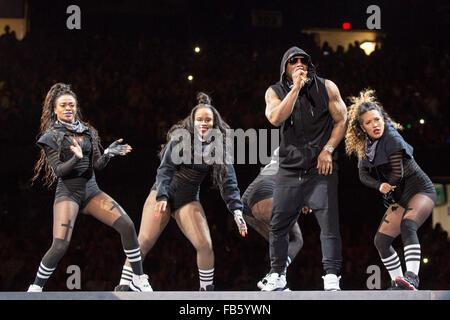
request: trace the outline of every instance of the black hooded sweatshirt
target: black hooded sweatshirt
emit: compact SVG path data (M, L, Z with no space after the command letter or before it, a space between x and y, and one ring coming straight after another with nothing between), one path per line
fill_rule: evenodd
M317 166L317 160L318 156L329 139L334 126L334 122L330 114L328 107L329 99L325 83L325 79L318 77L315 72L315 68L311 61L311 57L304 51L297 47L290 47L283 56L280 69L280 81L271 86L280 100L284 99L286 95L290 92L292 85L291 81L287 79L285 71L288 59L299 54L308 58L308 82L301 88L290 117L282 123L280 135L281 139L279 155L280 159L280 168L285 169L306 171ZM336 151L333 155L333 160L338 160Z

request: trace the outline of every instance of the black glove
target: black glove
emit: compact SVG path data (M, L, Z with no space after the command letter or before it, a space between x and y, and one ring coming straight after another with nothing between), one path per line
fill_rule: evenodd
M127 144L121 144L122 139L121 139L114 141L104 152L104 154L110 156L108 157L113 157L117 155L125 155L126 153L126 149L130 146Z

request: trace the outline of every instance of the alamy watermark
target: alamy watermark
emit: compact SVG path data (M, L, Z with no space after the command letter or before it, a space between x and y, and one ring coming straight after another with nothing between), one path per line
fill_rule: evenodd
M67 18L66 23L66 27L70 30L76 29L79 30L81 29L81 10L79 6L77 5L71 5L67 7L66 12L68 14L72 14Z
M367 18L366 23L366 27L371 30L376 29L378 30L381 29L381 10L379 6L377 5L371 5L367 7L366 12L368 14L372 14Z
M211 129L206 136L201 136L196 133L193 136L188 130L180 128L175 130L171 135L171 139L174 143L170 155L172 161L175 165L186 164L257 164L268 165L272 159L273 151L279 147L279 129L249 129L245 131L242 129L228 129L223 132L218 129Z
M381 271L379 266L377 265L371 265L367 267L366 272L366 273L370 275L366 281L366 287L370 290L377 289L381 289Z
M67 279L66 281L66 285L69 290L73 290L76 289L80 290L81 288L81 270L79 266L77 265L71 265L67 267L67 269L66 273L70 275Z

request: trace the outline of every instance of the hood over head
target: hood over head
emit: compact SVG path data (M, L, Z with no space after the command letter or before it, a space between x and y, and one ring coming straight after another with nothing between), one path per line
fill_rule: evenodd
M280 79L278 83L283 87L286 92L290 91L292 87L292 82L286 76L286 70L287 62L290 58L295 56L300 55L307 57L308 72L307 74L308 80L302 88L300 94L305 94L308 100L311 102L312 108L314 108L318 105L326 102L323 95L319 91L318 83L319 81L318 77L316 73L316 68L313 64L311 60L311 56L303 50L295 46L293 46L285 52L281 61L280 70Z
M287 81L286 72L287 61L291 58L295 56L300 55L305 56L308 60L308 78L312 80L316 74L315 71L315 67L312 63L310 55L308 54L303 50L295 46L293 46L286 51L283 56L280 67L280 82L285 85Z

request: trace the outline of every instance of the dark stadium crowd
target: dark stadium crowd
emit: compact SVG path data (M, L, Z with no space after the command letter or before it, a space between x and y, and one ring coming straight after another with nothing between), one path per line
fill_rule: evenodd
M249 37L207 37L195 43L189 39L159 36L154 33L137 32L133 34L81 33L69 36L47 32L31 32L19 41L9 33L0 37L0 115L1 133L0 245L0 291L24 291L34 279L39 261L52 242L52 211L54 188L44 188L41 183L30 184L34 165L40 155L36 144L43 101L50 86L57 82L69 83L77 95L84 118L98 130L104 146L121 137L134 148L128 157L112 160L104 170L96 173L99 186L119 203L131 217L138 232L143 204L154 181L159 161L157 154L169 127L188 115L198 91L205 91L213 98L212 103L232 128L272 128L264 115L264 94L268 86L278 81L280 61L284 51L293 45L299 46L311 55L319 75L336 83L344 100L367 87L375 89L378 98L392 118L404 126L403 135L414 148L418 163L430 177L450 175L441 161L450 148L449 77L450 56L447 51L419 45L413 50L399 47L387 36L369 57L354 43L336 50L317 44L312 36L299 32L276 37L261 32ZM383 279L382 290L389 285L388 275L381 263L372 240L384 210L380 195L362 186L358 179L355 158L349 158L343 153L343 142L340 147L340 210L343 251L342 290L366 290L367 266L379 265ZM240 237L231 215L208 179L202 186L200 198L210 226L215 254L215 290L257 290L256 284L269 270L269 244L250 227L248 237ZM119 233L90 217L79 213L69 249L46 286L46 290L66 291L67 266L78 265L81 271L81 290L110 291L118 284L124 259ZM198 274L194 249L172 220L145 260L144 269L154 290L198 290ZM292 290L322 290L322 271L319 228L312 215L302 215L299 221L305 244L288 270L288 282ZM429 260L421 265L421 288L433 290L449 289L450 285L450 256L448 234L438 225L433 227L431 217L419 231L423 257ZM235 165L241 194L257 175L261 165ZM200 53L193 52L194 45L200 46ZM399 249L402 243L398 238L394 244Z

